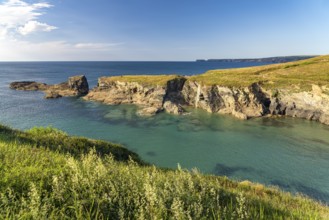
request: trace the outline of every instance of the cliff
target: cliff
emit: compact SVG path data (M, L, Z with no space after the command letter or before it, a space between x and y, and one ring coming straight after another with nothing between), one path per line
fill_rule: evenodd
M11 88L21 90L41 90L46 92L46 98L54 98L65 96L85 95L84 100L98 101L108 104L134 104L142 106L138 114L144 116L150 116L163 111L174 114L181 114L185 113L184 106L190 106L203 109L211 113L230 114L240 119L277 115L303 118L320 122L329 125L329 56L321 56L315 58L282 64L277 64L255 67L209 71L204 74L186 77L174 75L150 75L103 77L99 78L97 86L89 92L87 79L83 76L70 77L68 82L54 85L32 82L15 82L10 85Z
M257 117L277 115L296 117L317 121L325 124L329 124L329 71L329 56L323 56L303 61L293 62L285 64L279 64L257 67L210 71L204 74L190 77L174 76L133 76L111 77L101 77L98 82L98 86L89 92L83 99L99 101L108 104L136 104L144 107L137 113L141 115L152 115L164 110L170 113L179 114L184 113L183 106L192 106L196 108L200 108L212 113L229 114L241 119L247 119Z

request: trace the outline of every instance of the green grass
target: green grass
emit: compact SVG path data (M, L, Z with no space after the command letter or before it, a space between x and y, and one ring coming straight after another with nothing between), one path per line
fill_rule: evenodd
M209 71L203 74L190 77L189 80L199 82L205 85L217 85L231 87L247 87L254 83L260 83L265 89L287 89L299 91L306 91L312 89L312 84L321 86L325 86L329 84L329 56L320 56L314 58L293 62L255 67L220 70L215 70Z
M255 67L242 68L219 70L212 70L203 74L187 77L186 78L191 81L196 81L205 85L216 85L228 87L235 87L239 88L243 87L247 87L255 83L261 84L263 88L272 90L273 89L286 89L294 91L311 91L312 85L327 86L329 83L329 55L325 56L319 56L314 58L298 61L280 64L267 65L263 66ZM142 85L149 86L165 86L169 80L175 79L180 76L174 75L127 75L125 76L103 77L103 80L110 82L116 81L125 82L136 82Z
M180 77L177 75L126 75L122 76L118 76L106 77L102 77L102 79L103 81L112 82L118 81L123 82L134 82L138 83L142 85L149 86L166 86L167 82L174 79Z
M120 146L83 138L71 137L57 129L49 128L36 128L23 133L1 125L0 137L0 219L329 219L329 208L303 196L293 196L278 189L265 187L260 184L254 184L247 181L241 182L232 181L227 178L201 174L197 171L187 171L180 168L176 170L162 169L145 164L139 160L138 156L126 150L127 154L135 156L136 162L126 157L111 156ZM83 145L84 141L89 148L93 142L94 144L87 153ZM105 143L114 148L103 148ZM78 145L79 151L71 150Z

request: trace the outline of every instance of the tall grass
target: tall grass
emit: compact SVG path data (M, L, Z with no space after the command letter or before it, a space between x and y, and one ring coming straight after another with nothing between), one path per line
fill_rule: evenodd
M8 135L0 131L0 219L325 219L329 217L329 208L302 196L292 196L277 189L268 188L245 181L240 183L221 177L204 175L195 170L191 171L184 170L179 167L175 170L165 170L152 166L141 165L133 160L119 160L110 154L99 154L96 148L91 148L88 153L82 153L78 156L69 152L63 152L32 143L16 141L4 137ZM59 131L52 131L39 128L28 132L38 136L57 137Z

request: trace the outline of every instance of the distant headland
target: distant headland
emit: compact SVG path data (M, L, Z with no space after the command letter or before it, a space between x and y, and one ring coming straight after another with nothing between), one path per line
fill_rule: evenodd
M282 63L296 61L307 59L315 57L316 56L280 56L276 57L258 58L240 59L197 59L196 62L258 62L275 63Z

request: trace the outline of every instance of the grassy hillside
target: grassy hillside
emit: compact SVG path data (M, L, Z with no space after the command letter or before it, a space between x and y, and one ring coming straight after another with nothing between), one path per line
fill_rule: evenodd
M204 74L194 76L189 78L189 80L201 82L206 85L215 85L234 87L245 87L257 82L261 83L263 87L270 89L274 88L278 89L283 88L292 89L300 91L310 90L313 84L321 86L325 85L329 85L329 56L321 56L313 58L294 62L254 67L221 70L215 70L209 71Z
M148 85L152 86L157 85L162 86L166 86L167 82L174 79L178 77L177 75L126 75L122 76L104 77L100 78L103 80L101 81L113 82L117 81L124 82L136 82L142 85L148 86Z
M217 85L231 87L247 87L254 83L260 83L265 89L288 89L296 91L306 91L311 90L313 84L321 86L328 86L329 91L329 55L327 56L321 56L309 59L299 61L280 64L276 64L254 67L241 68L218 70L212 70L200 75L190 76L192 77L186 77L188 80L200 82L204 85ZM159 85L163 86L166 85L167 81L171 80L177 77L176 75L160 75L156 76L150 75L134 75L132 76L127 76L105 77L104 79L111 81L136 82L146 85Z
M226 178L207 175L203 175L196 171L189 172L181 169L173 170L166 170L147 165L140 160L137 155L117 145L105 142L69 136L63 132L52 128L37 128L24 132L16 131L0 125L0 219L170 219L329 219L329 208L302 196L293 196L273 188L267 188L259 184L253 184L247 181L237 183Z

